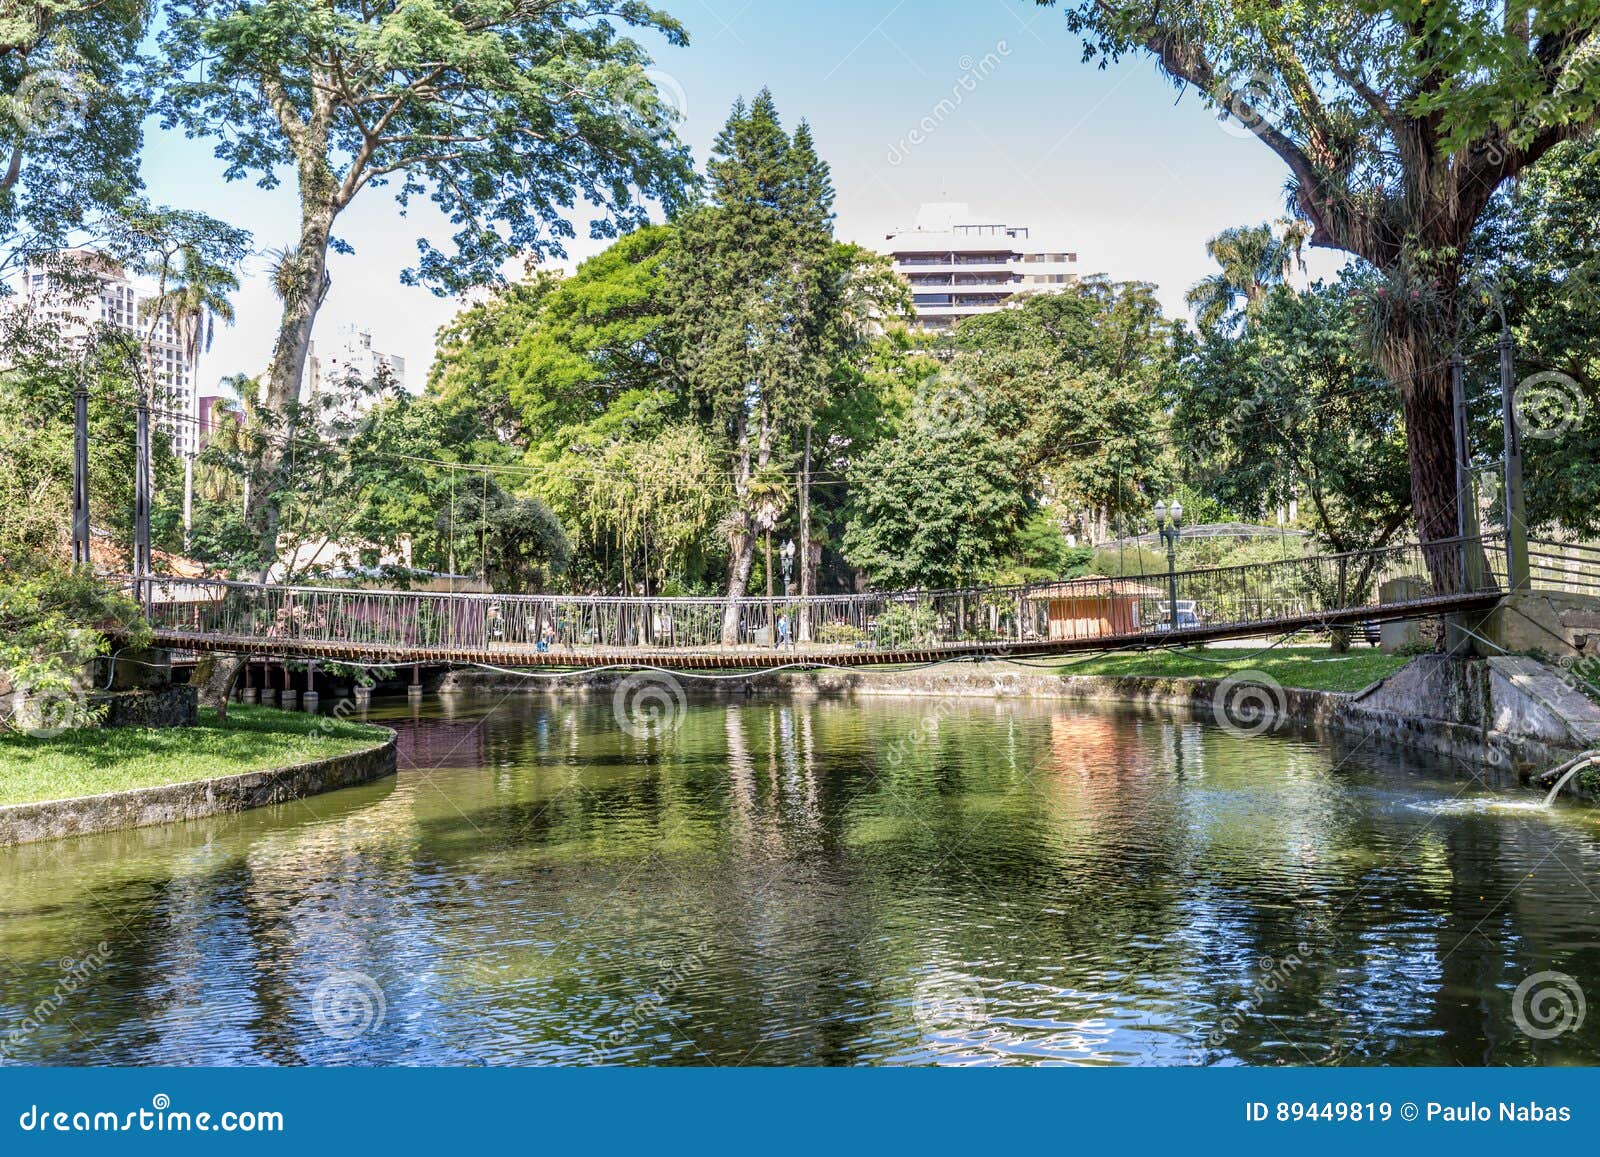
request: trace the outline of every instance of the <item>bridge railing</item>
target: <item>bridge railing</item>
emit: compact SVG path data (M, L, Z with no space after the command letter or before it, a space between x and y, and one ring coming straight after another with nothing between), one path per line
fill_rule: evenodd
M1545 540L1529 540L1530 577L1535 588L1579 594L1600 595L1600 548L1574 543L1563 543Z
M1379 586L1391 577L1425 577L1428 561L1440 561L1444 588L1423 584L1418 600L1503 589L1501 555L1487 539L1476 538L1251 564L1176 572L1177 616L1171 614L1171 575L1161 573L976 589L741 599L734 608L734 642L723 644L727 599L381 591L334 587L266 585L206 579L151 578L144 593L152 624L167 637L267 646L308 642L350 654L399 657L419 650L483 653L749 650L775 646L779 616L788 617L790 644L809 653L927 650L956 645L994 648L1184 632L1314 621L1376 606Z

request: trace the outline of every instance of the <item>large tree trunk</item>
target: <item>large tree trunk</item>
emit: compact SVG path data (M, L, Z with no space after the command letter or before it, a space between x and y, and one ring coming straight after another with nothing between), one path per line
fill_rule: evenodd
M1436 377L1415 383L1405 392L1403 405L1413 501L1419 538L1424 544L1454 538L1459 534L1454 421L1449 370ZM1449 547L1425 548L1424 553L1436 593L1446 593L1460 589L1460 548Z
M298 399L315 321L330 284L327 268L327 251L334 215L330 205L305 208L298 247L284 258L278 289L283 299L283 309L262 405L278 421L282 437L278 447L270 443L256 469L265 482L260 499L248 512L248 524L256 537L259 560L257 582L265 583L276 560L281 517L277 495L288 480L281 476L286 458L282 450L294 439L293 408ZM200 692L202 701L213 707L225 702L246 660L239 655L217 655ZM248 506L250 489L247 479L246 490Z
M722 625L722 645L733 646L739 642L740 603L746 594L754 556L756 538L747 512L742 517L741 526L730 535L730 556L727 583L728 590Z

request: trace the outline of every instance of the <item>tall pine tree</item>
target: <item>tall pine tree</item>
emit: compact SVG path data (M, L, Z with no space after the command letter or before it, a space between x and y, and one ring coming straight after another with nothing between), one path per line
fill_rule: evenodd
M831 179L805 124L791 137L783 130L771 92L764 89L749 106L739 100L715 144L709 168L710 202L685 214L679 222L679 244L668 266L676 307L673 321L683 352L683 368L693 401L727 446L737 502L725 525L729 549L723 643L737 643L737 602L747 591L759 534L771 531L788 503L788 485L779 460L797 430L803 430L820 399L835 306Z

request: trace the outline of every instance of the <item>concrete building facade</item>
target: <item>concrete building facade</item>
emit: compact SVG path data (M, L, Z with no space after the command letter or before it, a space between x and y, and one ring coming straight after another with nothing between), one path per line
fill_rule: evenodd
M374 347L372 330L353 324L338 327L331 342L312 341L302 381L301 399L307 402L319 395L339 391L346 380L353 377L364 383L371 383L386 375L390 381L402 389L406 388L406 363L403 357L382 352Z
M887 234L885 248L897 271L911 286L917 323L925 329L946 330L965 318L995 312L1023 296L1060 291L1078 279L1076 253L1036 238L1027 226L986 223L975 219L966 203L940 203L921 206L915 225Z
M184 342L165 315L155 319L140 315L155 293L135 283L121 264L93 250L74 250L52 259L52 267L67 261L75 266L70 286L57 269L34 263L27 268L24 298L35 319L53 324L66 342L84 342L100 323L130 333L141 342L148 340L150 361L153 367L152 420L156 428L168 435L176 452L191 458L200 451L200 411L195 369Z

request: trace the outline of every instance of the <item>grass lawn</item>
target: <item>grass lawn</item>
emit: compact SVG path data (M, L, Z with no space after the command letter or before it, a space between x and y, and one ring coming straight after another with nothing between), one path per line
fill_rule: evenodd
M1391 656L1364 645L1340 656L1327 647L1281 646L1259 655L1250 649L1206 647L1173 651L1119 652L1059 666L1059 674L1082 675L1221 678L1244 671L1260 672L1278 681L1282 686L1353 693L1410 663L1412 656Z
M230 705L225 723L218 723L214 711L202 707L197 727L154 729L83 729L44 739L10 733L0 735L0 805L69 798L246 773L358 751L384 741L388 732L352 722L255 706Z

